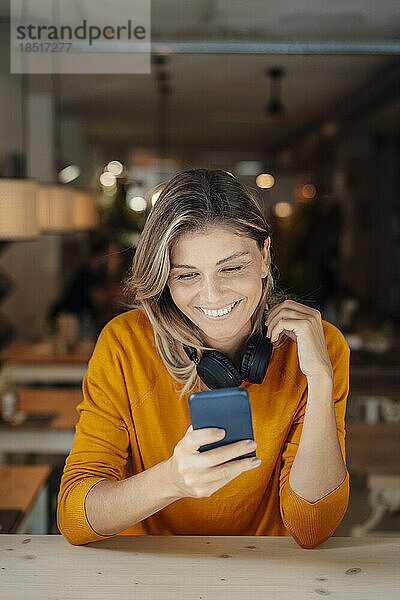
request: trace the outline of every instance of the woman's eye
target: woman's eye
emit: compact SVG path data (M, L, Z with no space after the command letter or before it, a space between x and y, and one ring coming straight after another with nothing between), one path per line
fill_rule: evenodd
M197 274L195 273L191 273L187 274L178 276L178 279L188 279ZM226 268L222 270L225 271L234 271L239 270L243 268L242 266L238 266L236 267Z

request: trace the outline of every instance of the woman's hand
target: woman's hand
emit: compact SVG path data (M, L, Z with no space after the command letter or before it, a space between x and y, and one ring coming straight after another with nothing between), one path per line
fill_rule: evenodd
M253 457L248 457L230 462L226 462L234 458L243 456L256 448L247 446L247 439L224 445L202 452L198 452L198 447L219 441L225 436L225 431L217 428L205 428L194 430L191 424L185 435L177 444L172 455L169 460L169 469L168 476L178 495L182 498L186 497L199 498L208 497L243 472L259 466L253 462ZM218 437L218 432L222 432L222 437Z
M324 375L333 378L333 371L325 339L322 323L322 318L319 311L292 300L287 300L274 306L269 312L266 322L268 327L267 336L273 342L277 340L281 332L297 342L298 356L300 369L307 378Z

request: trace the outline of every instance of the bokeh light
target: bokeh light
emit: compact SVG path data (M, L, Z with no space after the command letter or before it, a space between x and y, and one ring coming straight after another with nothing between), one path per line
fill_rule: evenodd
M162 190L159 190L152 195L151 200L152 206L154 206L160 195Z
M273 187L275 180L273 176L271 174L267 173L262 173L257 176L256 181L257 186L261 188L266 189Z
M117 177L121 175L123 171L123 166L121 162L116 160L113 160L108 163L106 168L108 172L112 173L113 175Z
M272 208L272 210L276 217L281 218L287 218L291 216L293 212L293 209L291 204L287 202L283 201L282 201L275 203Z
M143 212L145 211L147 207L147 203L145 199L141 196L135 196L128 199L128 205L130 209L136 212Z
M58 174L58 178L60 182L65 183L69 183L73 181L78 178L81 172L81 170L79 166L72 164L62 169Z
M316 189L314 185L312 184L306 184L302 186L302 193L303 197L307 199L313 199L316 193Z
M100 182L102 186L107 187L111 187L115 185L116 183L116 179L115 175L107 171L104 171L100 176Z

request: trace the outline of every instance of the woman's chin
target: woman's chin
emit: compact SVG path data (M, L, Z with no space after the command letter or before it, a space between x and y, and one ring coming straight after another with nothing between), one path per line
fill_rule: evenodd
M251 324L251 317L244 319L237 320L237 319L222 321L218 324L214 322L206 321L202 319L197 319L196 323L200 330L201 329L205 336L211 340L217 340L219 341L228 340L242 334L245 329L248 329L248 333L250 333L252 325Z

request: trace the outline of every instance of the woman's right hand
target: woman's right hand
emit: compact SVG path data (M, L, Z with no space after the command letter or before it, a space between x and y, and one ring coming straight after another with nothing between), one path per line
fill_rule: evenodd
M219 433L225 433L224 429L212 428L203 428L194 431L191 424L185 435L176 445L173 454L169 460L170 466L169 474L171 482L180 497L202 498L211 496L213 493L243 472L259 466L259 464L253 462L254 457L249 457L227 463L231 459L246 454L255 449L247 445L248 440L242 440L234 443L228 444L203 452L199 452L198 448L204 445L219 441L224 438L219 437Z

